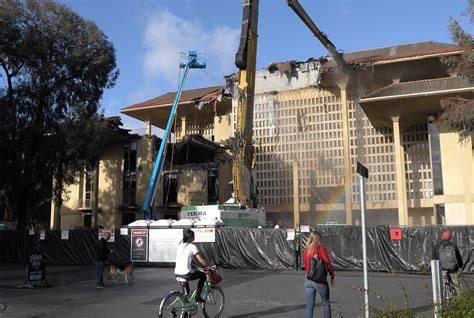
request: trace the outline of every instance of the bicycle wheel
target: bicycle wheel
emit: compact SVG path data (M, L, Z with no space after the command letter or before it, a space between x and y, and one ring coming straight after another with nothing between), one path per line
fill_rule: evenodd
M222 313L224 308L225 302L225 298L223 290L217 286L212 286L209 288L209 292L203 304L203 312L206 317L219 317Z
M162 300L160 304L158 317L161 318L170 317L177 318L183 316L184 296L179 292L175 291L166 295Z
M447 282L445 285L445 299L449 301L450 299L454 298L457 294L457 292L454 286L451 282Z

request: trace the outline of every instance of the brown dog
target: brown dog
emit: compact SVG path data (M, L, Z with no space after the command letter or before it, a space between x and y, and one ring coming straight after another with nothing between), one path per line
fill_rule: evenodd
M115 282L117 281L116 277L118 273L124 275L125 279L125 283L128 283L128 277L130 276L132 283L133 281L133 276L134 266L131 262L127 264L111 264L110 267L110 274L107 278Z

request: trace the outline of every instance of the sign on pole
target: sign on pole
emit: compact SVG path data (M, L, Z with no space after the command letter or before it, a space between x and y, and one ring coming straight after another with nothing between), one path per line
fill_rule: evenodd
M148 229L132 229L131 232L131 262L148 262Z
M300 227L301 233L309 233L310 231L310 226L308 225L301 225Z
M40 240L45 240L45 230L40 230Z
M68 240L69 238L69 230L61 230L61 239L64 240Z
M195 241L193 242L206 243L214 243L215 241L215 228L193 228L192 231L194 232L195 236Z
M110 234L110 238L109 238L108 242L112 243L115 242L115 229L99 229L98 236L99 241L101 239L103 234L108 233Z
M357 162L357 172L359 175L359 190L360 196L361 218L362 236L363 258L364 286L365 310L365 317L369 318L369 297L368 292L369 288L368 283L368 273L367 256L366 233L366 226L365 215L366 211L365 204L365 179L369 176L367 168L359 162Z
M287 240L294 240L295 238L295 229L287 229Z

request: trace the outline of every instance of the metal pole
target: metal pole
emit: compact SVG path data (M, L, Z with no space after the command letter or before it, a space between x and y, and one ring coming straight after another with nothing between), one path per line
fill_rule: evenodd
M368 281L368 276L367 257L366 234L365 209L366 211L365 204L365 181L363 176L359 175L360 200L361 212L362 239L363 255L363 262L364 282L364 286L365 308L365 318L369 318L369 301L368 288L369 290Z
M441 307L442 296L441 279L441 273L439 264L439 260L432 260L431 263L432 283L433 293L434 313L434 317L437 318L441 318L441 313L440 315Z
M294 217L294 227L296 231L296 229L300 223L299 216L300 218L300 211L299 190L299 172L298 161L297 159L293 159L293 182L294 192L293 196L294 198L294 202L293 206L294 212L293 219Z

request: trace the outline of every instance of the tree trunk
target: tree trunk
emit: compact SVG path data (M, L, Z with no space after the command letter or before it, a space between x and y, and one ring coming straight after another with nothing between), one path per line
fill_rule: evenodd
M60 228L60 213L62 205L63 204L57 204L55 199L54 209L53 224L54 225L50 228L54 230L59 230Z
M61 170L61 167L59 167L57 173L53 182L53 190L54 198L53 196L54 208L54 214L51 221L53 222L51 227L50 228L55 230L59 230L60 228L60 220L61 222L60 213L63 202L62 196L63 190L63 174Z

